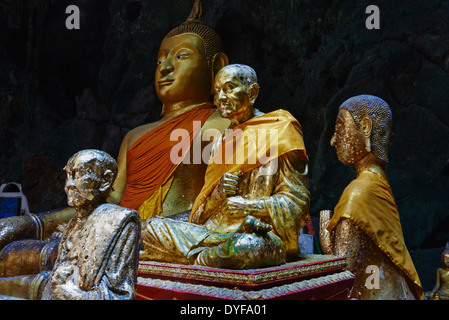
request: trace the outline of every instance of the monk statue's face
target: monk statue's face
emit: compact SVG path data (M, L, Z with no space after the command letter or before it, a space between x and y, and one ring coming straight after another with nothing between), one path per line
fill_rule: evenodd
M247 120L248 114L253 115L253 105L258 94L258 83L253 83L249 84L249 80L251 76L247 73L245 69L241 69L237 67L229 66L220 70L215 78L214 89L214 102L222 117L236 120L237 122L241 123Z
M99 200L104 191L109 189L111 184L110 177L111 175L110 170L104 170L98 165L96 160L93 155L87 152L74 155L68 162L64 169L66 173L65 191L67 195L67 201L69 205L76 208L80 208L95 202Z
M212 90L212 72L208 65L205 52L203 41L200 37L192 33L186 33L164 39L161 44L157 60L157 67L155 75L155 84L156 92L160 100L164 103L174 103L184 101L204 101L211 98Z
M360 128L356 124L350 112L345 109L340 109L337 117L334 134L331 140L331 145L335 147L338 158L341 163L349 166L353 166L367 155L365 142L365 138Z

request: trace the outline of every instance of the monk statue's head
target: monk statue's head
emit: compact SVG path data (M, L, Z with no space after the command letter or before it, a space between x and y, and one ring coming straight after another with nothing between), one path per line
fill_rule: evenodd
M339 161L346 165L353 166L372 152L381 164L385 164L388 160L388 149L392 123L392 114L389 106L385 101L378 97L370 95L358 95L347 100L340 106L335 128L335 132L330 142L336 149Z
M227 118L234 122L241 123L252 117L254 113L254 104L259 92L259 86L257 82L257 76L255 71L249 66L240 64L232 64L224 67L217 73L214 85L214 102L222 117Z
M228 59L226 55L223 51L223 44L218 34L202 21L201 2L197 0L187 20L169 32L163 40L158 54L157 63L158 64L155 75L155 82L156 92L160 100L166 105L174 104L184 102L191 104L211 101L213 80L217 72L224 66L228 64Z
M78 152L70 158L64 168L66 175L65 191L67 195L68 204L73 207L78 208L82 208L94 204L104 203L111 190L112 185L117 175L118 169L116 161L108 154L102 151L91 149L87 149Z

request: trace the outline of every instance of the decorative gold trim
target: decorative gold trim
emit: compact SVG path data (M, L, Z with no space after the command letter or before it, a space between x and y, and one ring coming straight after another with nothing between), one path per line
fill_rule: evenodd
M353 279L354 275L349 271L342 271L342 272L311 279L255 291L245 291L237 289L222 288L211 286L178 282L174 281L137 277L138 286L155 287L162 290L166 290L203 296L217 298L233 300L250 300L271 299L317 288L329 285L335 283ZM346 290L339 290L338 294Z
M286 279L328 271L342 269L346 268L346 260L335 256L325 255L302 254L301 260L275 267L257 269L241 270L234 270L204 267L202 266L191 266L151 261L140 261L138 271L140 276L145 277L164 276L197 280L207 280L211 281L237 284L252 285L261 284L282 279Z

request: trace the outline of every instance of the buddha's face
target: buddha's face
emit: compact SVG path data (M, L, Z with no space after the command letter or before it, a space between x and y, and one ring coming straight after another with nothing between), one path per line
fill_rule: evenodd
M214 88L214 102L222 117L234 119L241 123L249 108L252 108L252 104L249 89L247 82L240 80L248 77L243 70L239 70L235 68L224 68L219 71L215 79Z
M82 155L76 155L70 159L68 163L64 169L66 173L65 191L67 195L67 200L69 205L76 208L82 207L95 201L97 197L101 194L101 186L103 181L102 174L98 165L95 164L95 160L93 160L89 154L84 154Z
M205 56L205 51L203 41L200 37L192 33L186 33L164 39L161 44L157 60L157 67L155 75L155 84L156 92L160 100L164 103L174 103L182 101L199 100L210 99L212 91L212 74Z
M339 161L344 164L349 166L353 166L367 155L364 135L359 127L357 127L351 114L347 109L340 109L337 117L334 134L330 142L336 149L336 151Z

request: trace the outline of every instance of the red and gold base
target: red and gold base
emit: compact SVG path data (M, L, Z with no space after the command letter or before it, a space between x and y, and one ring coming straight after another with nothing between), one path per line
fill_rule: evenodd
M306 300L315 299L319 300L330 299L347 299L355 278L351 272L344 270L346 266L345 258L326 255L303 254L298 261L288 263L274 267L244 270L234 270L165 263L150 261L140 261L139 266L136 300L150 299L155 300L169 300L173 299L182 300L256 300L279 299L297 299Z

